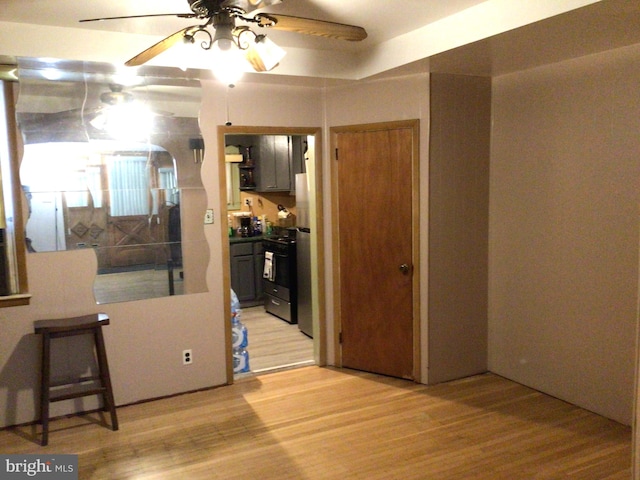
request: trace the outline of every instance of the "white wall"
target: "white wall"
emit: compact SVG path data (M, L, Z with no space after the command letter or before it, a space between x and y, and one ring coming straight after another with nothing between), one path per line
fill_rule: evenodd
M640 45L495 78L493 85L493 123L490 196L489 370L624 423L631 424L634 380L636 310L638 286L638 205L640 198L640 135Z

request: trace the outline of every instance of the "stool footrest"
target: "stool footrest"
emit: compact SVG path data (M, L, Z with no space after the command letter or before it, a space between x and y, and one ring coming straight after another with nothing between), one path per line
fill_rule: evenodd
M51 388L56 388L60 387L80 384L94 381L101 380L101 378L99 375L81 377L71 380L71 379L58 382L55 383L51 382Z
M102 394L106 392L106 387L98 387L95 388L79 391L63 394L56 395L52 395L49 400L50 402L54 402L66 400L88 396L93 395Z

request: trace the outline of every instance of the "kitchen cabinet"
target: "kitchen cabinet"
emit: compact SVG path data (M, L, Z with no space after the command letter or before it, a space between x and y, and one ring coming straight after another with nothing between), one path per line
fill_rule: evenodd
M290 142L291 172L290 189L291 195L295 195L295 174L306 173L305 152L307 145L307 137L305 136L296 135L290 137Z
M249 164L245 162L238 164L240 190L254 190L259 193L280 192L288 192L295 195L295 175L299 173L305 173L306 169L304 154L306 147L307 137L299 135L295 136L281 135L227 135L225 141L227 146L235 146L245 153L247 147L251 147L253 163Z
M235 181L235 176L237 176L237 186L238 196L240 191L255 190L255 153L258 146L259 136L251 135L226 135L225 140L225 152L233 150L242 156L242 162L235 163L237 166L232 174L232 181ZM229 189L229 173L227 173L227 185Z
M260 237L255 237L240 241L231 241L230 248L230 263L231 285L237 296L240 303L243 308L262 304L263 295L262 274L264 262L264 254Z
M262 303L264 296L264 285L263 276L265 257L261 241L254 244L254 256L253 254L255 273L254 271L255 287L255 301L258 303Z
M270 192L291 191L291 160L289 144L290 137L286 135L260 135L257 141L258 146L256 166L255 171L256 191L261 192Z

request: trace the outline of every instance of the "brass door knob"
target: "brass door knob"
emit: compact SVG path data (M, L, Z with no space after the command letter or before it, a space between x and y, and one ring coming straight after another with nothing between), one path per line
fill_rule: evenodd
M402 264L399 266L399 270L404 274L405 274L409 273L410 269L409 265L405 263L406 264Z

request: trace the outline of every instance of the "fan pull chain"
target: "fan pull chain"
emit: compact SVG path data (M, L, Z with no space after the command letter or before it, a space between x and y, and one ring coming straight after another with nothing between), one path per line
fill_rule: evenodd
M235 88L233 84L229 84L226 90L225 100L226 102L226 121L225 125L227 126L231 126L232 122L230 121L229 110L229 92L231 88Z

